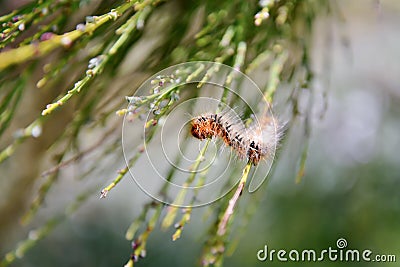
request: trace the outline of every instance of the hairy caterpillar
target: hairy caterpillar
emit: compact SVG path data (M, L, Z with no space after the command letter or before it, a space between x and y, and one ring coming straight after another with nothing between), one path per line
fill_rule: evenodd
M280 138L280 134L277 128L277 124L274 118L266 114L262 118L259 125L254 123L251 127L246 128L240 118L226 111L224 111L219 114L207 113L194 117L191 121L191 127L190 131L193 136L201 140L209 138L220 137L226 145L232 147L242 159L248 158L246 159L256 166L261 160L272 157Z

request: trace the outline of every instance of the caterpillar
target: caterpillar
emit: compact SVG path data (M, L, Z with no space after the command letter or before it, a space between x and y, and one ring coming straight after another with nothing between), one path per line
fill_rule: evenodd
M277 143L279 142L280 136L275 119L265 113L259 124L254 123L250 127L246 128L243 122L238 116L226 111L224 111L219 114L213 113L206 113L192 118L190 131L193 137L201 140L206 139L211 139L215 137L220 137L226 145L231 147L238 155L242 159L246 159L256 166L261 160L273 157Z

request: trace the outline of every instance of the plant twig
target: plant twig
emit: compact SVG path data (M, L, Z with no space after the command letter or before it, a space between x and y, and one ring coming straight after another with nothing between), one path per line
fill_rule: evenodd
M227 230L227 225L231 216L232 216L235 207L239 198L243 191L250 169L252 165L249 161L243 170L242 176L237 188L233 196L229 201L229 204L224 213L224 214L219 223L217 233L220 236L226 235L225 234Z
M105 14L100 16L92 17L92 19L86 23L85 27L68 32L61 35L53 34L49 40L42 41L39 44L35 43L23 46L0 53L0 70L15 64L19 64L35 58L43 56L60 47L69 47L71 44L82 36L91 34L102 25L111 20L115 20L129 9L137 4L137 1L128 0L127 2ZM142 8L142 5L138 5L135 9Z
M177 211L182 204L186 195L187 191L187 187L192 183L196 176L199 167L204 158L204 156L210 142L210 139L208 139L198 155L191 169L192 171L188 178L182 186L182 189L178 194L176 198L173 203L173 205L168 207L168 210L161 225L162 229L166 229L170 226L171 226L177 214Z
M7 253L4 257L0 263L0 267L5 267L11 264L16 260L21 258L33 247L41 240L51 233L54 228L64 221L86 202L93 192L99 190L91 188L77 196L74 201L65 208L64 213L57 215L48 220L44 225L36 229L30 231L28 237L24 240L19 243L15 249Z

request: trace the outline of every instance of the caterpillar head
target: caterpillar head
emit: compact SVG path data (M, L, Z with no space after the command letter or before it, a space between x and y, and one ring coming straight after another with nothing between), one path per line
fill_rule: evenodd
M201 140L209 138L212 138L215 134L214 130L210 122L211 121L206 118L205 119L203 116L194 117L191 122L191 127L190 131L193 137L197 138Z

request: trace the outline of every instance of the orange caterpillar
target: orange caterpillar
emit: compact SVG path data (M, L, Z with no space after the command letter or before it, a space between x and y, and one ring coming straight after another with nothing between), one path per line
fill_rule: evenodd
M275 120L269 116L264 116L260 122L260 126L254 125L248 128L246 128L241 120L238 116L233 116L227 112L221 112L221 114L217 114L207 113L196 117L191 120L191 134L196 138L201 140L216 137L220 137L226 145L232 147L242 159L247 158L253 165L257 165L261 160L272 156L279 140L279 135L277 129Z

